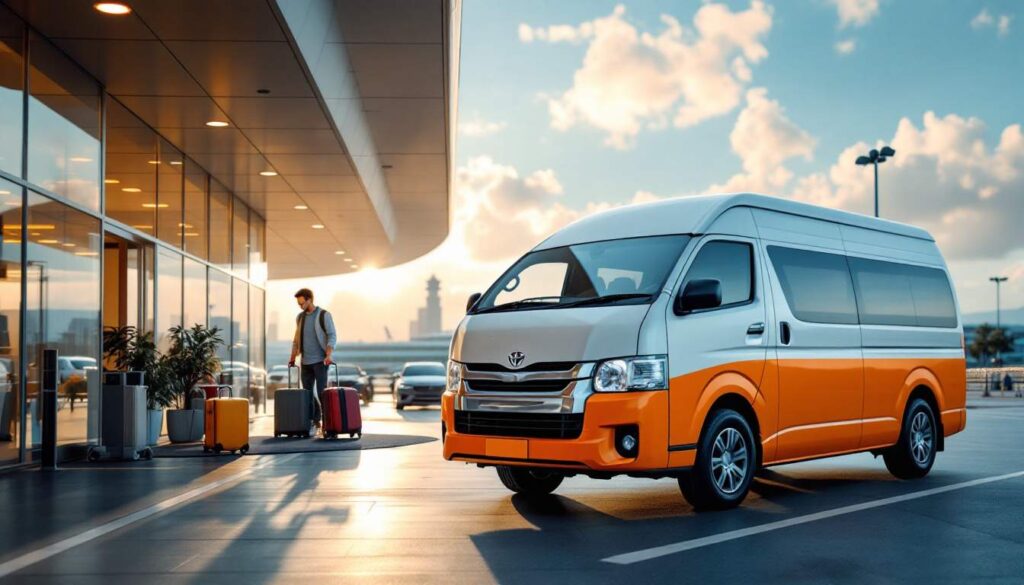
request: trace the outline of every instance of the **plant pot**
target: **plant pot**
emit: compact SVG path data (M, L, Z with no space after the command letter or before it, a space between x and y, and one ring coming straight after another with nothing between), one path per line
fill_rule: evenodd
M162 430L163 420L163 409L151 409L147 411L148 416L147 441L150 446L153 446L157 444Z
M202 439L204 430L204 414L202 410L182 409L167 410L167 427L169 440L173 443L178 443L193 442Z

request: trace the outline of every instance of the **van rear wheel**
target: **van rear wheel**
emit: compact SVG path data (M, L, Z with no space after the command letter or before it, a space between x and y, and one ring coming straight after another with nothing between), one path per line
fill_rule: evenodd
M542 496L550 494L560 485L564 477L558 474L539 469L534 469L506 466L496 466L498 476L504 486L514 492L529 496Z
M896 477L902 479L918 479L928 474L935 461L938 430L935 414L930 404L921 398L915 398L907 405L898 443L883 453L883 459L888 470Z
M713 413L699 443L694 467L678 480L680 489L685 499L698 511L727 509L739 505L747 495L758 463L757 446L750 425L740 413L730 409L722 409Z

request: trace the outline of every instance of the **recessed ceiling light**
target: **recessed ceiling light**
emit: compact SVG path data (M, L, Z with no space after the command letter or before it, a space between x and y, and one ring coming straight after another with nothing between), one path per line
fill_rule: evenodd
M30 232L30 235L33 236L39 236L42 234L39 232Z
M61 245L64 247L74 247L77 245L75 244L70 242L66 242Z
M343 250L338 250L334 253L337 255L344 255L345 253L345 251Z
M269 177L276 176L279 174L275 171L271 170L266 170L268 171L261 171L259 174L262 176Z
M120 182L119 180L115 179L105 179L104 182L106 184L119 184Z
M301 204L299 204L294 206L294 209L299 210L307 210L308 208L308 206Z
M125 187L121 189L123 192L132 193L137 193L141 192L141 189L136 187Z
M147 230L152 229L153 226L149 225L134 225L131 227L142 230Z
M172 165L181 165L183 164L182 161L170 161L169 164Z
M59 241L55 239L42 239L38 241L38 242L42 244L55 244L59 243Z
M354 261L350 258L344 258L344 261L350 263Z
M149 159L148 164L155 165L160 164L161 161L157 160L150 160Z
M161 208L159 209L168 208L170 204L162 203L156 204L152 203L145 203L141 206L147 208Z
M98 256L98 252L86 251L82 251L84 252L75 252L74 255L77 256Z
M353 269L358 269L359 267L359 265L357 264L352 264L351 267Z
M131 8L124 4L116 2L100 2L93 5L95 9L100 12L111 15L125 15L131 13Z
M93 159L86 157L70 157L69 159L71 162L82 163L92 162Z
M9 195L11 191L7 190L0 190L0 195Z
M3 202L6 204L4 205L13 206L17 206L21 204L21 200L7 200Z
M313 224L311 227L314 229L324 229L325 226L322 224Z
M206 121L206 125L210 127L215 127L219 128L222 127L226 127L230 124L228 122L216 120L212 120L207 122Z

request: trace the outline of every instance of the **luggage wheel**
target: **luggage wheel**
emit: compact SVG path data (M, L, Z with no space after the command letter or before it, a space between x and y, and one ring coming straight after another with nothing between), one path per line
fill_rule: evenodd
M246 443L241 447L240 452L243 456L244 455L248 452L250 447L248 443Z
M148 447L142 450L141 455L142 459L149 461L153 459L154 454L151 448Z
M101 457L99 451L95 449L90 449L87 455L87 460L91 462L95 462L99 461Z
M223 445L219 443L217 443L213 448L214 453L219 454L223 451Z

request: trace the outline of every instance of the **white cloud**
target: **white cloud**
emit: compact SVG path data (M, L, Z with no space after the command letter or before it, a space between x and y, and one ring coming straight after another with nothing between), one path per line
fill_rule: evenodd
M740 103L745 85L753 78L750 67L769 55L762 41L772 27L772 10L761 0L752 0L749 9L736 12L721 4L703 4L693 17L692 28L685 27L671 15L661 15L663 30L656 34L640 31L625 18L626 8L618 5L610 15L574 26L563 25L532 28L525 24L519 26L519 38L524 42L588 42L587 50L580 68L575 72L572 86L560 95L547 99L552 128L564 131L578 125L589 125L607 133L605 143L616 148L629 148L643 128L664 128L670 121L677 127L686 127L733 110Z
M978 29L984 28L993 24L994 20L987 8L983 8L970 22L971 27L977 30Z
M983 8L970 22L971 29L980 30L994 26L999 37L1004 37L1009 34L1013 16L1006 14L1002 14L997 17L990 13L987 8Z
M482 137L500 132L507 127L507 123L502 121L488 121L477 119L462 121L459 122L459 133L468 137Z
M920 225L931 231L947 256L956 259L994 258L1024 247L1024 232L1019 229L1020 218L1024 217L1024 136L1019 125L1006 126L994 147L985 143L985 125L978 118L965 118L952 114L942 117L927 111L920 127L908 118L901 119L889 144L896 150L896 156L879 168L881 216ZM871 170L852 164L856 157L876 145L859 143L844 149L828 172L801 178L794 188L794 197L829 206L866 213L871 213L873 197Z
M997 29L999 36L1004 37L1009 33L1012 16L1008 15L1000 15L998 20Z
M856 47L856 41L853 39L849 39L836 42L834 46L836 52L842 55L847 55L853 53Z
M798 157L811 160L816 142L813 137L790 120L779 103L768 98L766 88L753 88L746 92L746 105L739 115L730 136L731 148L742 160L743 172L733 176L723 184L713 186L710 190L721 192L751 191L768 193L777 192L791 179L792 173L783 165L788 159Z
M831 3L836 7L839 19L839 28L845 28L852 25L857 27L864 26L879 13L879 0L831 0Z

